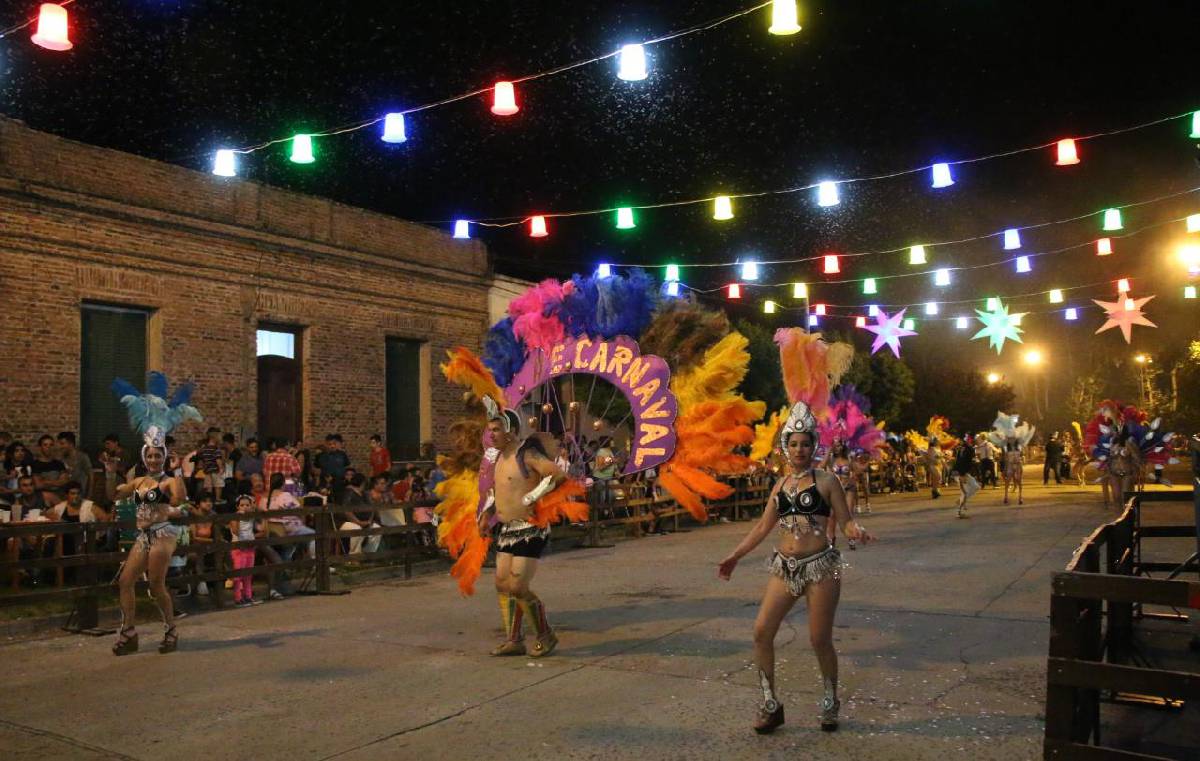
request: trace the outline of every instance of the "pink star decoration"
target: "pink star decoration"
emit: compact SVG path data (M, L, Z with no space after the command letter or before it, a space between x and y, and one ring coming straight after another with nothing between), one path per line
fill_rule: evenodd
M906 329L902 327L906 309L902 309L891 317L881 308L876 316L877 323L873 325L866 325L865 329L876 334L871 351L872 355L880 350L884 345L888 346L896 357L900 358L900 338L917 335L916 331Z
M1156 296L1151 296L1137 299L1122 297L1115 302L1106 302L1098 300L1092 300L1106 312L1107 320L1096 332L1097 334L1114 327L1120 327L1126 342L1131 343L1132 326L1137 325L1152 327L1157 327L1156 324L1147 319L1142 312L1142 307Z

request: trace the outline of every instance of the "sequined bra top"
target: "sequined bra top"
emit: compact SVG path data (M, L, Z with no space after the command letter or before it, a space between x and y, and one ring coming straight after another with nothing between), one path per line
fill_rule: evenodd
M796 537L808 534L823 533L823 526L816 521L817 516L827 517L831 515L830 504L823 498L818 489L814 478L812 484L791 494L781 487L777 493L778 527Z

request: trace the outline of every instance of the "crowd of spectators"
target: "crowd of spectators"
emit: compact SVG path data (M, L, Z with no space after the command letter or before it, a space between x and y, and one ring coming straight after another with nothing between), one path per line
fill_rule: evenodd
M394 464L380 436L372 436L368 476L355 468L338 433L329 434L319 445L310 448L280 439L238 441L234 435L212 427L189 449L169 435L167 473L182 478L195 516L252 511L283 511L303 507L324 507L321 513L211 523L194 522L187 528L188 541L210 543L219 536L236 542L252 535L258 539L315 535L318 520L330 521L327 529L348 532L374 527L416 524L422 529L410 535L423 544L434 544L435 500L431 490L445 476L434 466ZM34 449L0 431L0 524L109 522L133 517L113 504L117 486L146 473L137 453L127 454L116 435L106 436L94 460L78 448L74 432L40 436ZM76 532L6 538L4 550L10 560L82 553ZM255 559L271 564L315 554L315 540L249 548ZM408 535L342 538L329 549L354 555L379 551L386 542L394 546L408 541ZM108 552L120 549L120 532L113 527L99 535L96 550ZM179 572L188 561L198 564L196 570L212 570L212 555L192 555L191 561L180 555L172 560ZM270 597L286 595L287 581L268 573ZM236 568L248 562L244 547L229 559ZM35 572L24 576L31 585L44 581L51 574ZM239 587L234 594L240 603L254 598ZM196 593L207 594L207 585L199 584Z

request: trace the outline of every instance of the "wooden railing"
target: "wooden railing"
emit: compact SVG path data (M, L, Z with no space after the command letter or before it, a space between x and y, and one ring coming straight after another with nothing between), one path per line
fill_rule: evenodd
M1156 759L1149 755L1104 746L1101 731L1101 704L1124 694L1155 697L1165 701L1200 699L1200 673L1166 670L1133 663L1135 625L1145 605L1159 605L1182 609L1200 610L1200 582L1147 578L1143 573L1179 569L1179 564L1141 561L1141 542L1150 537L1195 537L1196 525L1142 526L1139 520L1146 505L1156 502L1193 501L1192 492L1153 492L1130 495L1123 512L1117 520L1099 527L1080 546L1065 571L1054 574L1052 585L1044 747L1046 759Z
M344 564L401 560L406 577L411 576L414 561L441 557L432 524L375 527L351 531L341 531L339 515L352 508L337 506L313 506L279 510L190 516L173 522L184 525L212 524L212 541L196 541L176 547L175 555L189 559L183 573L167 577L168 587L183 588L206 581L215 607L226 606L224 581L243 576L274 578L280 572L302 573L301 591L326 595L332 591L331 569ZM126 540L109 551L101 551L102 539L114 531L131 532L135 527L131 521L83 523L45 522L0 525L0 550L34 536L38 557L17 560L16 552L0 555L0 580L11 579L12 589L0 595L0 608L60 599L74 600L73 630L89 630L97 627L100 596L114 589L114 580L131 544ZM597 545L604 531L617 528L638 537L644 534L649 524L669 522L676 531L688 512L671 499L655 497L652 483L613 484L608 493L597 487L589 491L591 515L584 525L555 532L561 538L578 538L582 544ZM771 484L761 475L728 478L736 491L727 499L709 506L711 516L741 521L761 511ZM311 524L315 534L269 536L248 541L229 541L221 527L236 519L277 520L286 516L300 516ZM295 547L302 550L309 542L316 542L313 556L279 562L264 562L249 568L233 569L229 550ZM403 546L350 556L341 552L342 539L402 536ZM18 574L42 576L45 569L53 569L54 580L40 589L24 590L18 586ZM75 536L76 554L63 555L64 536ZM43 556L42 546L52 546L51 556Z

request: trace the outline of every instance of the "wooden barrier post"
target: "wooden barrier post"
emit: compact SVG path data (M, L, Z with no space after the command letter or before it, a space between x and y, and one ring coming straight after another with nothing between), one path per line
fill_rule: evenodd
M98 598L98 593L95 587L98 582L98 569L95 563L88 563L78 568L79 579L88 588L76 601L76 622L79 632L97 631L99 627ZM90 557L96 553L96 533L93 529L91 524L81 523L84 553Z
M330 568L328 557L330 534L330 528L333 522L333 515L327 503L326 510L318 515L316 534L316 590L318 594L328 593L331 588Z

